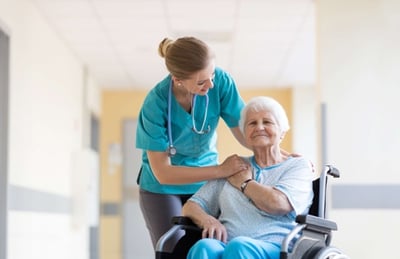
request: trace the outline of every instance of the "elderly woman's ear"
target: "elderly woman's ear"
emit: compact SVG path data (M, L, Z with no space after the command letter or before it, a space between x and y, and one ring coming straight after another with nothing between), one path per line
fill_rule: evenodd
M280 138L281 141L284 139L286 132L282 132Z

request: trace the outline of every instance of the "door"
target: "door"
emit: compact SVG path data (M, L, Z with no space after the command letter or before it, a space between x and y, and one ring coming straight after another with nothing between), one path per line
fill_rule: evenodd
M122 150L123 152L122 173L123 198L122 203L122 235L123 259L129 259L133 258L140 259L154 258L154 254L149 234L145 226L145 223L142 215L140 209L138 197L139 189L136 180L140 169L142 152L135 148L136 136L136 131L137 119L128 119L123 122L123 139Z

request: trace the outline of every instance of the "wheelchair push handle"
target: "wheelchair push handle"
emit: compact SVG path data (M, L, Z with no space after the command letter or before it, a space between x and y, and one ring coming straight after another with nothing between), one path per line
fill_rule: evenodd
M326 171L325 171L327 175L330 175L334 177L335 178L339 178L340 176L340 171L335 167L331 165L326 165L325 168Z

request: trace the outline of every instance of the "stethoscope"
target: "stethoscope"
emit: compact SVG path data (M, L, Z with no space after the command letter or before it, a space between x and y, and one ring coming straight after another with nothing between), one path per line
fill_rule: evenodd
M197 134L202 135L206 134L211 131L210 130L210 125L205 129L206 120L208 112L209 100L208 94L205 95L206 101L205 111L204 114L202 124L200 129L197 129L195 119L195 107L197 95L195 94L194 93L192 100L192 109L191 113L192 121L192 130ZM168 100L168 136L169 140L168 155L172 158L175 154L176 156L177 151L173 144L172 134L171 123L171 109L172 103L171 105L172 93L172 81L171 79L169 87Z

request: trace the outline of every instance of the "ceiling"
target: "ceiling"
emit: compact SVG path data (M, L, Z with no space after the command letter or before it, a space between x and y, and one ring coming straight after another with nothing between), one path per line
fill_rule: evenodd
M229 72L234 76L239 88L280 87L296 87L309 86L315 84L315 3L311 0L31 0L56 33L82 62L102 88L149 89L167 74L163 58L159 57L157 51L159 42L165 37L176 38L182 36L196 36L208 43L216 53L216 64Z

